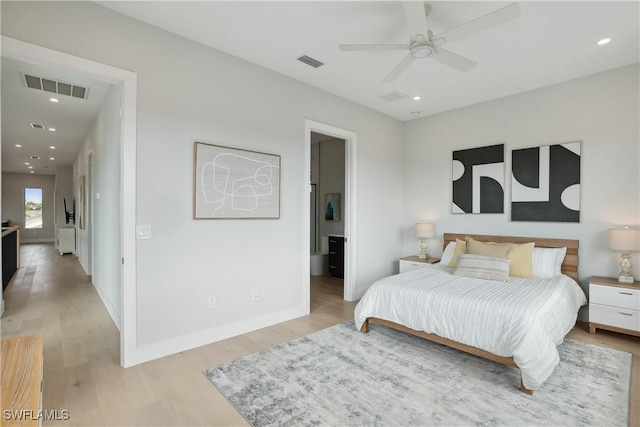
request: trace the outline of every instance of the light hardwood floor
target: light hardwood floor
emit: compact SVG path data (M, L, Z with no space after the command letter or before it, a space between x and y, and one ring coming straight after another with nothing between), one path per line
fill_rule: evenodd
M44 332L44 389L43 408L49 410L69 410L70 420L42 423L46 425L116 426L125 425L247 425L246 421L202 374L202 370L353 318L355 303L342 301L342 282L328 277L312 278L310 315L219 342L125 369L119 367L119 334L90 282L73 255L59 256L52 244L36 244L22 246L22 266L4 295L6 307L1 323L1 334L3 338ZM631 425L640 425L640 380L640 339L607 332L589 335L582 324L569 334L573 338L629 351L634 354L631 406Z

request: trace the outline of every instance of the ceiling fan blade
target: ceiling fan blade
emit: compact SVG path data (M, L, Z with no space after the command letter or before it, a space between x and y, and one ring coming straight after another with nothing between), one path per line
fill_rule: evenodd
M383 82L392 82L413 63L414 59L409 53L408 55L404 57L384 79Z
M421 34L426 37L428 32L427 27L424 1L403 1L403 6L408 26L411 32L412 41L417 34Z
M458 55L452 52L442 48L438 48L429 58L463 72L467 72L475 68L478 64L473 61Z
M409 44L343 44L339 46L340 51L384 51L405 50L409 50L410 46Z
M444 38L448 42L461 40L480 32L502 24L519 17L520 13L519 5L517 3L513 3L507 6L454 28L446 31L435 36L435 38Z

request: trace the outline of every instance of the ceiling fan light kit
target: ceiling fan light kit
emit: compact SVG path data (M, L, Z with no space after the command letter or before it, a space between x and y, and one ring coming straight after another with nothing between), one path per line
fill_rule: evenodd
M483 16L470 21L434 36L432 32L427 28L426 19L432 9L430 4L413 1L402 1L405 14L406 22L411 33L410 43L405 45L401 44L344 44L339 46L341 51L377 51L408 50L409 54L398 63L384 79L385 83L393 81L413 63L415 59L422 59L429 58L462 72L468 72L479 64L440 47L447 42L462 40L478 33L497 26L519 17L519 4L514 3Z
M428 43L424 42L415 42L411 47L410 53L413 58L418 59L422 59L430 56L433 52L433 48Z

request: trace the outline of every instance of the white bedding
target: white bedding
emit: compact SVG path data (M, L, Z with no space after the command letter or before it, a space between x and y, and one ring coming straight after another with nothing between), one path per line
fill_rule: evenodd
M456 276L451 274L452 269L438 264L384 278L376 282L369 288L356 307L354 315L356 326L359 330L367 318L374 317L394 322L416 330L431 333L505 357L512 357L520 369L524 386L534 391L548 378L560 359L556 348L575 324L579 307L586 303L586 296L578 284L568 276L558 275L552 278L538 278L528 279L512 277L506 282L486 280Z

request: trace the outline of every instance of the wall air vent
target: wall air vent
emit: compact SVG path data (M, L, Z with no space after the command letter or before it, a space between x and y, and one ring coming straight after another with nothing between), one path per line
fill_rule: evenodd
M296 59L312 67L317 68L325 64L321 62L306 55L304 55Z
M404 99L409 98L409 96L401 92L397 91L395 91L382 95L378 97L388 102L395 102Z
M30 123L31 127L35 129L40 129L44 130L45 128L45 126L41 124Z
M88 95L88 88L79 85L31 75L24 74L24 81L27 87L52 93L69 96L81 99L87 99Z

